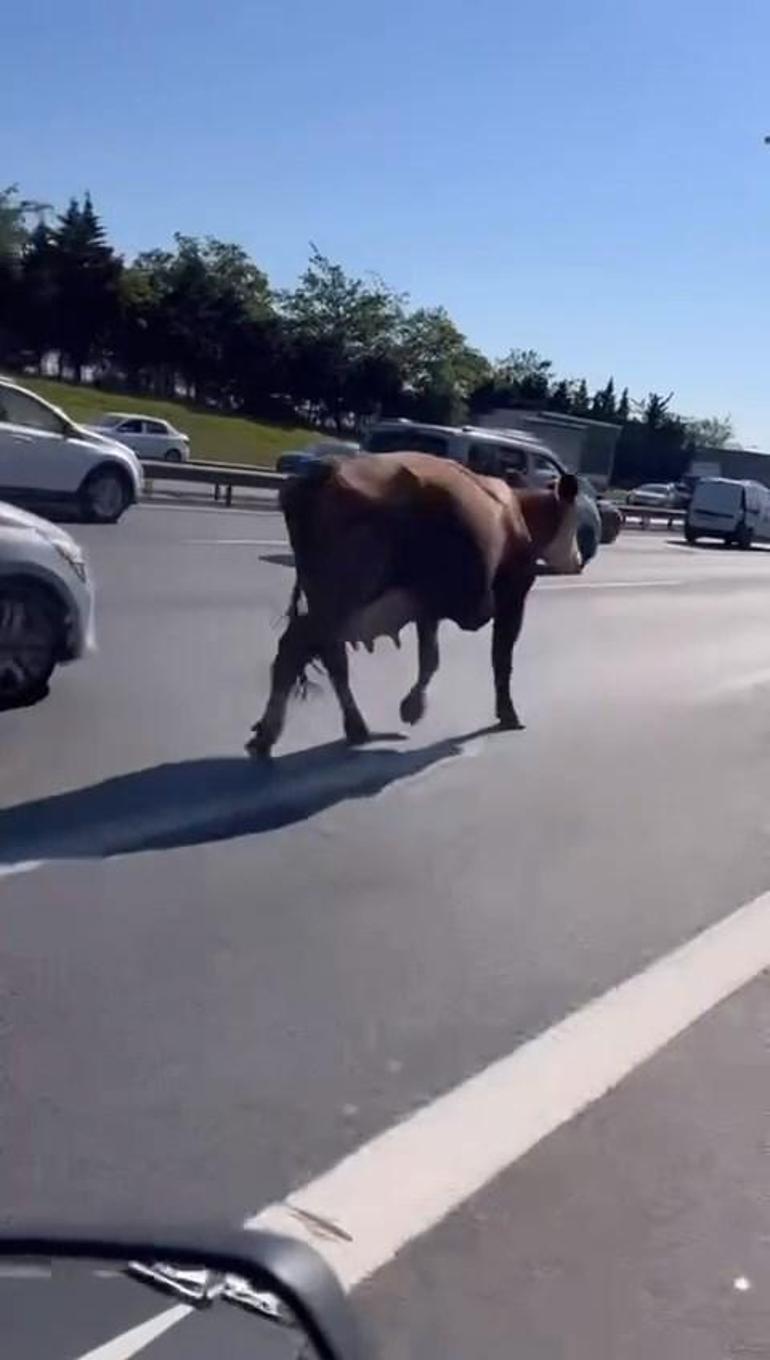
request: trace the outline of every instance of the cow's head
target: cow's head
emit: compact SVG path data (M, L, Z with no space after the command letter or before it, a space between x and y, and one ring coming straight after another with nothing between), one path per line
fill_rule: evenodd
M578 480L574 474L566 472L547 490L521 494L522 507L533 544L548 567L557 574L578 574L582 569L582 560L576 537L577 527L577 512L576 501L579 489Z

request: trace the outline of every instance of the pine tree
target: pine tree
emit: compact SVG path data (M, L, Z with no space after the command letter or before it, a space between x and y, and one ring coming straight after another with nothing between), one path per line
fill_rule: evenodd
M577 385L574 396L573 409L575 414L581 416L588 416L590 409L590 402L586 379L581 379Z
M51 234L51 259L55 296L54 343L71 364L78 382L85 365L100 356L118 314L118 286L123 264L107 242L104 228L94 209L90 195L86 193L82 206L73 198Z

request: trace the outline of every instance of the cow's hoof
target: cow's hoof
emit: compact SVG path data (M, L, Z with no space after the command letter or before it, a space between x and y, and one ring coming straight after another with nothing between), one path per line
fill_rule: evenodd
M520 720L514 709L510 711L498 715L499 726L501 730L508 731L519 731L524 730L525 726Z
M425 699L422 690L417 689L409 692L402 701L399 709L401 720L410 725L415 725L423 718L425 710Z
M350 719L345 722L345 737L348 744L354 746L359 745L363 745L370 741L371 737L370 731L363 719L360 718L356 719Z
M275 738L263 729L262 724L257 724L254 730L254 734L246 744L245 749L248 755L254 759L264 759L270 757Z

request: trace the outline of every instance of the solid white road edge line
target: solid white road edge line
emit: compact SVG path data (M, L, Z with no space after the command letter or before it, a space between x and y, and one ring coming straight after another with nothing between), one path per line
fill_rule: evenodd
M607 1092L709 1010L770 966L770 891L703 932L358 1149L325 1174L294 1191L284 1203L269 1206L246 1221L245 1227L273 1229L306 1240L325 1256L349 1290L384 1266L411 1240L420 1237L545 1138Z
M128 1360L177 1323L194 1311L190 1305L177 1305L80 1356L78 1360Z

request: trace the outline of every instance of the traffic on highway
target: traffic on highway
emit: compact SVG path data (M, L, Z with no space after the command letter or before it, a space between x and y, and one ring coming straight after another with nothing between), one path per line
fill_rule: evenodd
M770 423L766 404L769 6L633 5L260 4L6 5L0 195L0 1360L635 1360L770 1360Z
M756 1163L751 1066L728 1066L744 1014L765 1015L760 934L732 916L764 891L760 790L764 781L762 694L770 669L762 618L770 568L765 552L688 547L676 532L625 532L580 575L542 575L534 585L514 670L528 732L506 734L489 727L491 681L483 638L443 625L442 660L420 728L394 728L394 698L412 684L412 646L352 652L351 681L365 699L372 740L357 748L340 741L332 688L315 676L308 698L290 700L290 723L272 761L255 764L242 755L243 734L264 695L296 564L283 519L271 494L247 510L147 501L114 529L78 524L44 530L76 540L98 603L96 648L81 665L62 670L44 701L3 714L0 843L14 1027L3 1038L13 1086L4 1192L8 1223L69 1225L219 1223L265 1227L320 1251L353 1298L356 1320L384 1355L413 1355L415 1337L492 1337L515 1325L525 1353L555 1329L571 1327L581 1357L616 1334L583 1303L621 1268L611 1244L621 1225L641 1278L671 1266L666 1185L687 1184L687 1213L676 1221L698 1252L677 1248L683 1287L731 1334L743 1335L747 1306L733 1280L763 1277L756 1231L727 1232L715 1260L701 1260L708 1204L748 1214ZM195 1353L186 1302L151 1298L137 1309L113 1270L57 1285L58 1274L20 1276L17 1261L1 1281L20 1321L18 1355L43 1355L52 1328L88 1353L113 1338L153 1354ZM699 996L691 1039L653 971L660 958ZM648 1134L632 1199L622 1185L624 1145L644 1109ZM746 1125L725 1131L718 1093L726 1080L747 1108ZM605 1074L592 1077L608 1026L627 1036ZM644 1065L631 1036L648 1010L658 1036ZM664 1324L625 1291L622 1299L645 1337ZM286 1354L287 1333L268 1327L264 1354ZM600 1005L596 1028L575 1041L568 1029ZM686 1324L673 1304L664 1315L672 1340ZM701 938L721 929L703 974ZM723 961L750 947L750 962L736 971ZM34 1283L51 1307L26 1306ZM585 1256L584 1218L595 1224L590 1257ZM733 996L704 1021L697 1010Z

